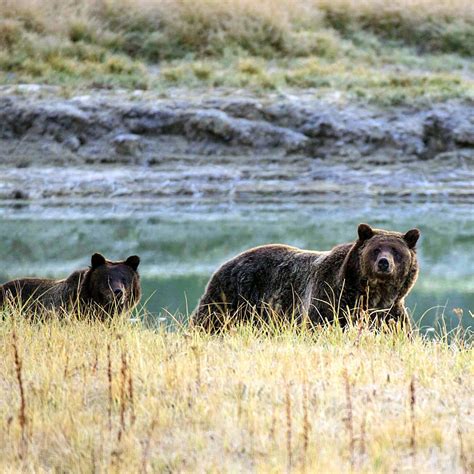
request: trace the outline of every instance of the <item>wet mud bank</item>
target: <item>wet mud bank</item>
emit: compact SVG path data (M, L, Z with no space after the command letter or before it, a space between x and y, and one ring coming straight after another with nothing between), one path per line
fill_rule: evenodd
M293 96L277 94L261 97L222 94L165 98L133 94L91 92L87 95L61 98L52 90L29 87L21 91L5 88L0 91L0 199L143 198L186 196L239 198L260 196L324 198L337 195L363 195L424 200L449 199L468 201L474 197L472 186L474 163L474 109L473 104L454 102L423 107L394 107L387 109L314 100L310 95Z

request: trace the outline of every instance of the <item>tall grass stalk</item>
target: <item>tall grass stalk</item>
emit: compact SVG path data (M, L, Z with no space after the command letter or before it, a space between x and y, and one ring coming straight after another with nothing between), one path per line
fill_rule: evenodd
M289 474L292 470L293 463L292 456L292 408L291 399L290 386L287 382L286 386L285 399L286 426L286 437L287 459L287 471Z
M125 417L127 406L127 376L128 370L127 357L125 349L122 349L121 363L120 396L120 425L117 437L118 441L120 442L123 434L126 430L126 422Z
M349 446L350 460L351 468L354 469L355 457L355 448L354 425L354 421L351 390L351 385L348 373L347 368L344 368L343 376L345 388L346 402L346 425L349 437Z
M22 370L23 367L22 360L19 353L17 333L14 327L12 335L12 342L14 357L15 370L20 397L20 405L18 413L18 417L21 433L20 449L19 453L20 459L24 459L28 446L28 435L27 431L28 427L28 421L26 413L26 401Z
M415 382L415 378L416 377L412 376L409 387L410 401L410 414L411 426L410 441L411 455L415 464L417 446L416 443L416 421L415 417L416 399Z
M302 406L303 414L303 472L307 471L306 470L306 466L309 444L309 439L311 427L309 420L308 409L308 386L307 381L305 376L303 387Z
M111 351L110 342L107 345L107 371L108 393L108 406L107 404L108 421L109 433L112 429L112 417L113 395L112 387L113 379L112 366Z

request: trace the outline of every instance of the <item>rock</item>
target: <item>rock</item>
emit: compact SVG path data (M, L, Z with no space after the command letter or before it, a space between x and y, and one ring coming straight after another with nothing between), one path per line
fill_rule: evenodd
M474 109L471 116L463 118L464 117L459 117L460 122L458 126L454 129L454 139L457 146L463 147L474 148Z
M68 100L55 96L44 98L35 92L19 96L11 95L0 96L0 160L11 162L26 157L27 162L46 163L66 148L77 155L77 163L84 163L88 159L98 162L111 162L119 156L133 156L139 153L144 162L174 153L252 156L257 151L280 155L295 154L311 157L332 157L343 160L347 157L368 158L372 155L383 154L411 161L436 157L440 153L474 148L474 120L471 104L457 102L434 105L421 110L413 107L396 107L385 109L359 104L337 105L307 97L230 98L218 95L208 99L141 99L135 103L129 96L121 96L116 93L104 96L93 93ZM33 160L31 153L14 158L6 146L20 140L22 144L17 153L30 146L32 151L40 149L40 143L47 144L47 149ZM111 143L116 154L110 153Z
M314 116L313 120L312 120L304 124L300 131L305 135L312 138L317 138L322 140L331 139L337 139L341 137L341 132L340 128L333 119L326 115L321 116Z
M432 158L441 153L452 150L454 146L454 141L453 128L449 121L449 118L445 116L437 114L434 114L427 117L423 125L423 141L425 145L425 149L423 153L423 158L428 159Z
M112 139L112 143L115 149L116 153L123 155L131 155L136 156L143 148L143 144L142 140L140 136L135 134L119 134Z
M80 148L81 144L81 142L78 137L74 136L69 137L64 140L63 145L71 151L75 152Z
M167 107L159 108L132 107L124 112L123 117L125 126L134 134L141 134L158 135L164 133L183 133L183 119L180 113Z
M230 117L225 113L221 111L199 111L188 117L185 124L185 132L189 138L204 140L218 140L229 145L259 148L273 148L281 146L288 152L294 152L302 150L308 144L309 140L305 135L283 127L276 126L264 121L256 121L245 119L237 119Z
M28 193L20 189L15 189L11 194L11 198L15 200L27 200L29 197Z
M198 111L194 113L189 113L185 119L184 130L187 136L191 138L200 139L219 140L223 142L229 142L234 139L246 144L246 131L238 127L237 123L239 119L232 120L227 114L221 111L211 110L213 111Z
M243 118L251 120L264 120L265 116L262 104L255 100L245 99L239 99L226 102L224 102L220 108L229 115L238 118ZM215 101L208 103L215 107Z

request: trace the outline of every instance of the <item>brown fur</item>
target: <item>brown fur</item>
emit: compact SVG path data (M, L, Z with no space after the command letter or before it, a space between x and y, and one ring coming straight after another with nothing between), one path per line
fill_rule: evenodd
M307 316L313 324L333 322L336 317L343 326L349 318L360 317L362 312L369 314L378 319L393 319L409 325L409 320L404 304L404 299L415 283L418 273L415 245L419 237L419 230L413 229L404 234L372 228L366 224L360 224L358 230L358 238L355 242L339 245L328 251L322 252L302 250L294 247L273 244L250 249L223 264L211 278L197 308L192 316L192 323L210 331L220 330L226 322L248 320L256 314L265 320L279 316L301 320ZM385 272L380 269L386 266Z
M76 271L64 280L28 278L19 279L10 281L0 286L0 308L8 301L28 312L40 312L44 310L69 311L73 309L79 309L83 311L98 309L101 316L115 312L119 313L133 309L138 303L141 295L140 279L137 270L139 263L139 257L133 255L124 261L108 261L102 255L95 253L91 259L91 266L86 269Z

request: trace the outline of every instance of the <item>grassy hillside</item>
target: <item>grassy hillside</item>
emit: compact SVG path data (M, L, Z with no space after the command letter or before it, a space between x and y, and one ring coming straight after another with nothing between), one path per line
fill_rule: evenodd
M322 95L337 91L348 97L390 103L405 102L414 98L430 100L473 97L474 8L469 0L438 2L434 0L361 1L341 0L268 0L257 2L246 0L201 0L197 2L189 0L80 0L76 2L60 2L52 0L0 0L0 81L4 83L44 82L72 87L120 87L165 90L171 86L204 87L217 86L250 88L256 90L291 88L313 88Z
M375 334L356 327L343 334L338 328L325 329L315 334L299 333L290 327L266 336L244 327L221 337L208 337L185 328L176 332L155 331L119 322L112 325L71 321L36 325L8 319L0 323L0 471L36 471L113 472L235 472L240 470L262 472L420 472L471 472L474 467L473 449L474 439L472 404L474 365L473 351L457 339L449 345L443 340L429 342L416 337L411 341L401 334Z

